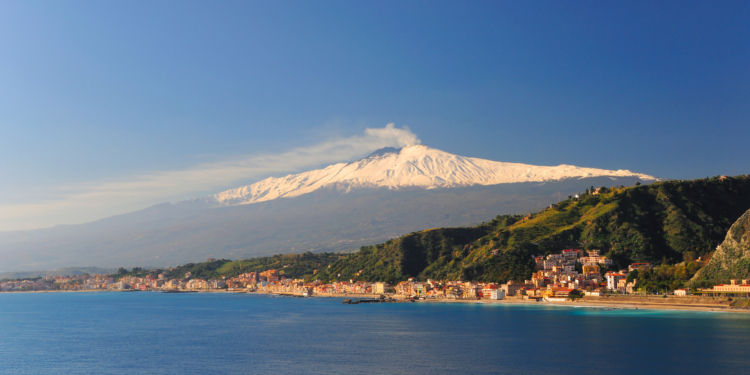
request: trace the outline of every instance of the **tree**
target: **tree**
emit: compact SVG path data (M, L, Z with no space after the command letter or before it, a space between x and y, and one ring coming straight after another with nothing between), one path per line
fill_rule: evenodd
M126 274L129 272L122 267L120 267L117 272L117 274L121 275Z
M639 275L639 271L637 270L633 270L633 271L629 273L627 278L626 281L628 283L632 282L632 281L637 279Z
M573 300L577 299L582 298L584 294L579 290L577 289L575 289L571 291L568 296L568 299Z

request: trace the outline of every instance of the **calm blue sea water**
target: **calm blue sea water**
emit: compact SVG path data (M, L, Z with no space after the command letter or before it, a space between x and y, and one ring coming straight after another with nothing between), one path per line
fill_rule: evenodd
M537 306L419 303L342 305L341 299L318 298L310 299L239 294L202 294L110 293L0 294L0 373L5 374L275 374L402 374L487 374L502 373L525 374L567 373L626 374L655 373L750 373L750 317L738 314L669 312Z

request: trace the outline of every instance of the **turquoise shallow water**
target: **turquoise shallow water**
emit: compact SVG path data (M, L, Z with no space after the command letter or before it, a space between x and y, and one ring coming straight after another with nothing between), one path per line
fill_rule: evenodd
M335 373L360 374L493 374L497 373L528 374L564 373L579 374L749 373L750 316L740 314L597 309L548 306L421 303L342 305L340 299L318 298L308 299L259 295L204 293L179 294L113 293L58 293L0 294L0 374L231 374L330 374Z

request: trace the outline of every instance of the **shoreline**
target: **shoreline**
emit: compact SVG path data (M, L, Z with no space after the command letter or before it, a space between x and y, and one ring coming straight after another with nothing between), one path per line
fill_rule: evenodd
M750 310L733 308L726 306L694 305L684 304L660 304L634 301L630 302L617 302L613 301L607 302L576 300L578 301L539 301L516 299L492 300L465 300L443 299L427 299L425 300L418 300L415 302L430 303L463 303L496 304L528 305L541 306L557 306L601 308L632 310L658 310L681 311L707 312L750 313Z
M481 304L502 304L521 305L582 307L637 310L659 310L705 312L721 312L746 314L750 313L750 309L734 308L728 305L729 301L717 300L709 300L715 303L689 303L693 302L710 302L697 300L696 298L682 299L655 302L644 299L655 297L626 297L630 301L616 300L608 300L604 296L605 300L595 300L584 297L575 301L539 301L509 298L501 300L476 300L454 299L418 299L413 301L419 303L458 303ZM322 294L316 294L310 297L304 297L299 293L256 292L242 291L207 290L205 291L194 291L201 293L230 293L268 295L308 298L333 298L366 299L378 298L379 294L344 294L340 293ZM0 292L0 294L35 293L90 293L113 292L144 292L135 290L129 291L107 290L80 290L68 291L54 290L52 291L26 291ZM406 302L406 297L386 296L397 302ZM146 292L164 292L154 290ZM636 300L636 298L643 298L644 300Z

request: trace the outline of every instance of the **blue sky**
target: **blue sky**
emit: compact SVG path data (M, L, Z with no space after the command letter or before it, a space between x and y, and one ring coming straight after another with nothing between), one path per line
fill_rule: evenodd
M395 132L407 125L423 144L460 155L540 165L570 164L609 169L626 169L666 178L689 179L721 174L750 173L750 21L750 2L498 2L277 1L171 2L4 1L0 3L0 212L0 231L86 221L146 207L151 204L199 196L258 179L331 162L333 158L353 159L386 140L398 140L403 134L369 137L363 131L395 123ZM341 140L350 140L363 149L285 164L205 185L196 184L132 199L93 201L84 208L70 194L91 194L104 186L126 185L145 176L191 170L259 156L299 155L299 150L323 150Z

